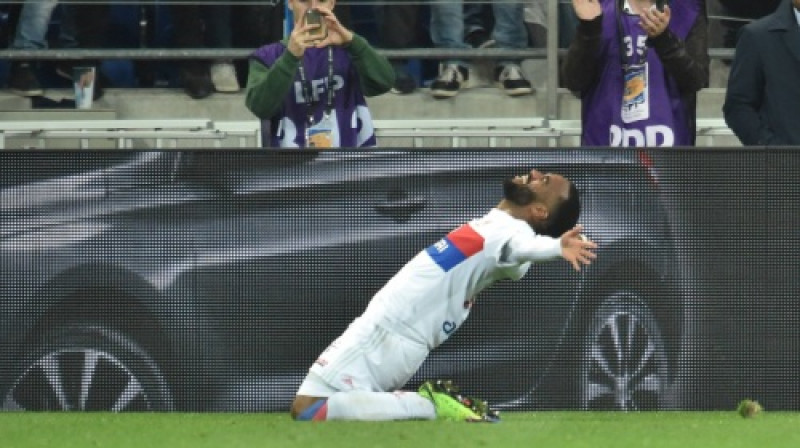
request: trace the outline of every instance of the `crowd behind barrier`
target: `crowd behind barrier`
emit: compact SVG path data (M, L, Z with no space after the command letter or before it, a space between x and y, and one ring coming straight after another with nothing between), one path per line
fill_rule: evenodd
M100 63L103 80L113 87L184 87L193 98L210 94L204 90L235 91L245 80L243 62L251 50L284 37L286 26L284 2L237 2L213 1L189 4L169 1L113 2L94 2L46 0L22 1L0 4L0 44L7 50L1 51L0 80L11 89L25 96L40 94L42 87L67 86L60 76L69 77L70 58ZM466 2L464 22L465 38L457 43L434 44L431 24L435 8L452 7L457 3L418 1L343 1L337 5L337 14L344 24L363 36L392 59L399 76L397 90L407 92L435 80L438 67L434 55L463 59L463 54L442 51L450 48L475 49L476 56L485 48L499 48L486 24L497 26L492 8L485 8L489 3ZM730 0L708 0L709 17L724 24L724 48L733 48L735 31L741 24L774 10L777 0L753 3ZM523 3L494 2L501 5L513 5L522 11L521 20L524 33L514 30L512 48L544 49L547 41L547 4L545 0L531 0ZM555 35L562 50L569 45L576 23L570 4L559 0ZM481 53L499 61L515 54L489 50ZM191 56L201 50L211 50L212 57L196 62ZM727 58L731 52L712 52L712 57ZM530 57L546 58L544 52L523 53ZM211 87L204 78L203 71L217 82ZM117 57L114 53L113 49L134 50ZM148 51L159 49L188 49L184 52ZM391 50L428 49L422 53ZM33 53L44 49L41 57Z
M71 88L76 66L97 66L93 96L99 99L107 87L163 87L183 89L190 98L203 99L214 93L239 92L247 81L247 61L254 49L285 37L292 26L292 15L284 2L253 3L208 1L194 4L175 2L68 2L26 0L0 5L0 43L8 49L0 51L0 82L15 94L36 99L49 87ZM334 11L343 25L360 35L390 61L396 77L392 92L405 95L423 87L435 98L452 98L467 84L471 62L485 60L495 67L488 80L510 96L524 96L536 91L519 64L521 60L540 59L548 66L543 80L549 93L560 87L559 61L565 57L578 21L571 2L560 0L531 0L526 2L418 1L340 1ZM707 0L706 7L713 35L709 40L708 57L729 63L733 55L735 30L745 23L770 12L779 0L760 3L758 7L730 0ZM555 120L572 118L559 115L556 95L546 94L546 119ZM463 12L459 18L452 15L455 11Z

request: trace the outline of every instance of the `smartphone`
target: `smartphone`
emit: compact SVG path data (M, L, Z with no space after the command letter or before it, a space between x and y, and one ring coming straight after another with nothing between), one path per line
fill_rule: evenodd
M314 9L307 9L304 16L304 21L306 25L313 24L321 25L319 27L309 30L308 32L310 36L317 37L323 39L327 36L327 32L325 23L321 14L318 10Z
M664 7L667 3L667 0L656 0L655 4L658 11L662 12L664 11Z

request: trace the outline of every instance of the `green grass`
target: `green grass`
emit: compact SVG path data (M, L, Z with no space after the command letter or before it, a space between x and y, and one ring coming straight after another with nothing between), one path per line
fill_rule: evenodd
M0 413L0 445L4 448L30 447L87 448L95 447L130 448L190 447L195 448L317 447L334 448L380 447L449 448L488 447L507 448L626 447L735 448L800 447L800 413L765 412L754 418L744 419L735 412L675 412L632 413L604 412L563 412L505 413L500 424L451 423L431 421L391 422L294 422L286 414L186 413Z

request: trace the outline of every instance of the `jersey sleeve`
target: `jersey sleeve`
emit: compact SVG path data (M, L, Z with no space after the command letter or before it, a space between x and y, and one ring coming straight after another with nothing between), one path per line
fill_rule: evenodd
M560 239L556 239L548 236L524 234L517 233L508 240L503 248L501 261L519 264L530 262L539 262L548 261L562 256Z

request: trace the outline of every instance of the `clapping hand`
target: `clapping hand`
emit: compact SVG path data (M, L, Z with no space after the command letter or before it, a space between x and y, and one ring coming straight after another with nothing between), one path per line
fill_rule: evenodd
M594 20L602 14L602 9L599 0L572 0L572 4L577 17L581 20L586 21Z

